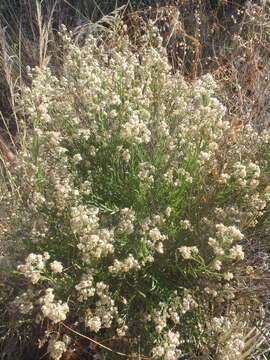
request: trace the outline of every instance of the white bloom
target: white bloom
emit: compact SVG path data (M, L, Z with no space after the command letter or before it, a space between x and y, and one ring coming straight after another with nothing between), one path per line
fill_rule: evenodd
M47 288L45 292L45 295L41 298L40 299L40 303L42 304L41 309L44 316L44 317L48 317L53 323L57 323L65 320L66 318L67 313L69 312L69 308L67 303L62 303L62 301L54 302L54 298L53 289L51 288Z
M66 148L59 146L58 145L55 149L55 152L59 155L60 155L68 151Z
M156 247L156 251L161 254L165 253L164 252L164 250L163 243L159 242Z
M157 346L152 349L153 358L155 358L158 357L156 358L162 357L165 351L164 347L162 346Z
M48 347L48 349L47 349L50 356L53 360L60 360L63 354L67 349L65 342L61 341L56 341L55 339L51 339L49 342Z
M209 245L213 247L217 245L217 240L211 237L209 237L208 242Z
M211 155L210 153L206 152L201 152L200 155L200 160L203 161L208 161L210 159Z
M185 219L187 220L182 220L180 221L180 225L183 229L188 230L192 230L192 226L189 220Z
M239 229L238 230L235 226L231 226L227 228L229 229L231 236L232 236L234 240L242 240L244 237L245 236L241 233Z
M61 262L57 261L53 261L50 265L52 271L56 273L61 273L63 269L63 264L62 266Z
M96 333L100 330L102 325L101 320L98 316L92 316L90 313L86 315L85 322L85 326L90 328L90 330L96 332Z
M45 268L45 263L48 258L48 257L45 252L45 258L43 255L30 253L26 259L26 263L18 266L17 269L23 273L25 277L29 278L32 283L35 284L39 281L42 272Z
M210 287L205 287L204 290L206 293L212 295L214 297L216 297L218 294L216 290L214 289L208 288Z
M179 333L171 331L168 331L168 333L166 335L167 340L169 344L179 345L180 343L179 339L180 337Z
M216 151L218 148L218 144L216 142L213 142L209 143L209 149L212 151Z
M75 154L73 157L73 159L75 163L80 163L78 162L82 161L82 156L79 154Z
M212 265L211 267L213 270L217 270L217 271L221 270L222 262L219 260L215 260Z
M45 261L50 259L50 254L48 252L44 252L43 255L43 257Z
M242 246L240 245L236 245L230 249L230 254L233 259L237 259L242 260L244 259L244 253L242 249Z
M118 336L121 337L125 336L128 329L129 328L125 325L123 326L122 327L117 329L116 331Z
M244 178L247 176L246 168L247 167L239 162L237 162L236 164L235 162L234 168L236 169L234 174L236 178L237 177Z
M233 279L234 275L232 273L228 272L226 273L224 273L224 279L228 281L231 281L229 280Z
M123 160L127 163L128 163L131 157L131 156L128 149L126 149L122 154Z
M194 247L181 246L183 247L178 248L178 250L181 254L184 259L189 259L194 255L198 254L199 251L197 247L193 246Z
M162 237L161 233L160 232L157 228L153 228L155 229L151 229L149 233L150 238L154 241L157 241L161 239Z
M140 267L138 260L135 259L132 254L129 254L127 258L122 261L115 259L113 265L108 267L109 272L114 273L123 272L127 272L133 269L139 269Z
M83 139L88 140L90 136L90 130L88 129L78 129L78 135L83 138Z
M164 356L164 360L177 360L178 353L174 352L176 351L172 349L170 349L166 351Z
M226 173L221 173L219 179L217 181L220 183L227 183L228 179L229 181L231 177L232 176Z

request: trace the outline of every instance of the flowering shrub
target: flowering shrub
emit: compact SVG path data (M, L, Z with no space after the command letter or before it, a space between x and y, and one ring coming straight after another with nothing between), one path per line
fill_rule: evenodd
M215 355L215 359L229 360L236 359L245 349L244 338L252 326L248 323L234 334L224 324L239 323L237 288L239 272L245 272L244 247L247 230L254 226L266 207L270 191L266 181L269 164L269 132L256 133L249 124L239 130L223 119L227 109L214 97L218 89L211 75L207 75L189 84L178 73L173 74L157 31L153 30L146 36L146 45L135 55L128 38L113 37L102 44L90 36L82 48L75 46L67 32L63 33L65 56L62 76L57 79L47 67L31 70L32 87L22 89L22 97L18 104L25 112L31 126L22 141L15 165L9 166L11 194L7 205L13 212L3 231L5 237L14 238L23 245L24 262L20 253L18 273L26 278L29 289L13 301L23 315L39 321L46 319L53 325L65 323L100 339L113 338L112 346L128 346L128 352L170 360L178 359L182 353ZM59 359L69 346L61 338L50 338L48 349L53 359ZM246 318L249 310L248 304L245 310Z

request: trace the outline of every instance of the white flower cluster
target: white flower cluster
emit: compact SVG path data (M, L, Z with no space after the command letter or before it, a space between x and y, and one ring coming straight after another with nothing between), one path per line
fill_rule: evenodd
M92 184L90 180L87 180L85 181L81 184L80 189L81 193L85 195L90 195L90 194L92 190Z
M124 233L128 234L128 235L133 233L134 231L135 212L132 209L126 208L122 209L121 208L120 215L121 219L117 227L117 232L121 234L125 234Z
M152 353L154 358L161 358L161 357L165 360L177 360L181 354L182 353L180 349L176 349L180 344L180 337L179 333L171 331L169 331L165 334L164 339L164 343L155 347L152 349Z
M187 220L182 220L180 221L180 225L183 229L192 231L193 229L191 224L189 220L185 219Z
M81 154L75 154L73 157L73 161L77 164L81 161L82 161L82 157Z
M122 158L126 164L127 163L130 161L131 157L131 155L129 149L125 149L124 151L121 145L119 148L120 151L122 151Z
M222 261L216 259L212 262L211 267L211 269L218 271L222 270L221 269L222 263Z
M259 178L261 173L259 165L255 163L251 162L249 164L245 165L239 162L236 162L233 167L234 167L234 173L233 175L241 186L250 186L253 188L257 187L259 183Z
M237 245L233 246L230 250L230 254L231 258L236 259L243 260L245 256L242 246L242 245L237 244L239 245Z
M85 326L91 328L89 329L97 333L101 328L110 328L112 324L113 319L118 316L118 309L116 305L115 307L115 302L112 298L109 292L109 288L106 284L102 282L98 282L96 285L96 295L98 296L98 300L95 303L95 309L86 309L84 321L85 321Z
M138 177L141 181L141 182L140 186L144 189L147 189L151 187L151 186L154 182L154 177L155 167L151 164L147 162L143 162L145 163L140 163L138 166L139 171L138 173Z
M53 338L49 340L47 349L48 353L53 360L59 360L61 359L63 354L67 351L67 347L65 342L63 341L57 340L54 338Z
M43 316L49 318L53 323L57 323L65 320L68 312L69 312L69 308L67 303L62 303L62 301L55 302L55 296L53 292L54 290L51 288L47 288L43 297L41 297L39 301L41 305L41 310L43 314Z
M113 252L114 248L112 243L114 234L113 230L103 229L99 229L99 216L98 218L99 209L95 207L90 207L79 205L79 206L71 208L71 217L70 221L71 227L74 233L79 235L79 243L76 245L81 252L83 261L87 263L91 261L91 257L99 258Z
M17 267L18 271L22 272L26 278L30 279L31 283L35 284L40 280L41 274L45 269L46 265L46 261L51 257L48 253L44 253L43 255L30 253L27 257L25 261L26 261L25 264L20 265Z
M149 231L149 235L150 239L145 242L150 249L153 250L157 251L158 253L163 254L164 252L163 243L167 238L167 236L160 233L159 229L155 227Z
M157 227L155 226L160 225L165 223L165 218L163 214L154 214L150 217L145 218L140 224L141 228L140 234L144 236L146 232L149 231L149 236L153 241L155 236L156 237L161 240L165 240L165 236L161 234ZM170 216L172 210L169 206L165 211L165 216L168 217ZM150 228L154 227L153 228L153 229ZM153 231L153 232L150 231L154 230Z
M149 231L149 236L151 240L155 241L164 240L164 235L161 235L161 234L158 228L154 228Z
M123 124L120 133L120 137L123 139L127 140L131 140L133 144L148 143L150 142L151 138L151 133L147 126L145 122L145 118L143 119L139 119L140 114L136 114L136 112L134 112L127 123ZM147 117L150 117L150 114L148 113Z
M221 239L223 243L227 243L230 244L235 241L242 240L244 236L239 229L238 229L234 226L226 226L223 224L218 224L216 225L217 233L217 237Z
M32 200L35 205L40 205L44 204L46 200L44 196L39 192L35 191L33 194Z
M186 288L181 296L179 296L176 291L173 299L170 304L162 303L159 304L160 310L155 310L153 314L149 317L148 321L152 320L155 325L155 329L158 334L161 334L163 330L168 326L168 320L172 322L176 325L181 322L181 316L187 312L198 307L197 303Z
M87 234L80 236L78 246L77 244L78 249L82 252L82 260L86 263L91 262L92 257L99 258L102 256L105 256L114 252L113 239L113 230L103 229L98 229L91 234Z
M198 304L194 298L189 292L190 291L186 290L184 292L184 296L182 300L182 304L181 311L182 314L185 314L186 312L198 307Z
M233 273L229 272L227 272L223 274L225 280L228 281L232 280L234 277Z
M212 247L215 254L218 255L222 255L226 253L224 252L229 250L229 252L232 258L236 258L243 259L244 255L241 245L236 245L230 248L231 245L236 241L242 240L244 236L239 229L235 226L226 226L221 223L215 225L216 229L216 238L209 237L208 244Z
M178 163L175 167L173 163L172 163L170 168L165 172L163 176L167 183L172 184L172 185L177 187L179 186L184 182L191 183L193 182L193 178L190 174L190 172L185 169L181 167L180 168ZM171 142L170 146L172 146L172 139Z
M131 270L135 270L140 269L140 265L137 259L136 260L132 254L129 254L127 258L122 261L115 259L113 265L108 267L109 272L114 273L125 272L125 273L130 271Z
M47 136L47 138L51 146L55 147L59 146L63 138L60 132L58 131L47 131L43 133L45 134L43 135ZM40 129L38 131L40 137L42 134L42 130ZM36 132L37 134L37 130L36 128Z
M98 333L102 326L102 322L100 317L96 316L93 316L93 315L90 309L89 308L86 312L85 317L85 326L90 328L90 330L95 332Z
M237 224L241 222L241 218L244 216L244 212L234 206L227 206L223 208L217 207L214 209L214 213L216 217L216 219L220 222L218 223L223 223L226 221L231 224L235 223Z
M90 271L87 273L83 274L80 283L74 286L77 291L79 296L78 297L78 301L82 302L95 295L95 288L93 284L93 277Z
M195 256L199 253L199 249L195 246L183 246L177 249L181 254L184 259L190 259Z
M116 330L117 336L122 337L126 335L128 328L128 326L126 325L124 325L122 326Z
M65 209L67 203L70 198L72 197L73 189L72 185L69 178L61 179L61 180L56 177L52 176L52 182L54 185L53 199L58 209L58 213L60 213L62 209Z
M204 288L205 293L215 298L218 303L223 303L226 301L234 299L236 290L233 284L229 283L221 284L223 283L215 282L211 282L213 283L209 283L209 285ZM233 274L229 272L223 274L224 279L228 281L229 281L233 278Z
M220 316L221 317L214 317L208 325L208 327L213 333L213 334L219 338L220 346L218 350L218 354L217 356L218 360L233 360L238 358L242 358L245 345L244 336L243 332L245 329L245 323L237 324L232 315L232 318Z
M81 234L83 235L90 232L98 227L99 218L98 217L99 209L95 207L88 207L83 205L79 205L76 207L72 207L71 210L71 217L70 221L71 227L74 233L77 234Z
M244 197L247 199L249 198L252 206L254 210L258 210L261 216L263 214L262 210L264 210L266 206L266 202L264 198L263 198L258 194L253 194L253 195L249 197L248 194Z
M164 308L160 310L156 310L153 314L149 319L149 320L152 319L155 325L155 331L160 334L167 325L167 321L168 315L166 304L164 307L164 304L160 303L159 305Z
M55 260L55 262L54 260L51 264L50 262L50 267L53 272L56 273L61 273L63 269L63 266L61 262Z
M26 314L30 313L33 308L34 308L33 304L33 300L35 296L35 294L33 290L32 289L28 289L27 291L23 293L16 297L12 303L12 309L14 306L15 311L19 310L21 314Z

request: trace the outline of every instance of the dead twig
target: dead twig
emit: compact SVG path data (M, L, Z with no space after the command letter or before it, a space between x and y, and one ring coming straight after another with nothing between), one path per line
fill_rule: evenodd
M61 322L60 325L61 325L70 331L79 336L90 341L95 344L108 351L123 357L130 358L146 360L151 360L154 358L152 357L148 357L143 355L133 354L127 354L115 351L99 342L87 336L82 334L75 330L71 328L65 324Z

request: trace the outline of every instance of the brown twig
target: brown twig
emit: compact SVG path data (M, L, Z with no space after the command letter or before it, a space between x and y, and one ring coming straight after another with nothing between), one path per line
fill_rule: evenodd
M133 354L127 354L115 351L99 342L87 336L82 334L75 330L71 328L65 324L61 322L60 325L61 325L70 331L79 336L90 341L95 344L108 351L123 357L130 358L146 360L150 360L155 359L152 357L148 357L143 355Z

